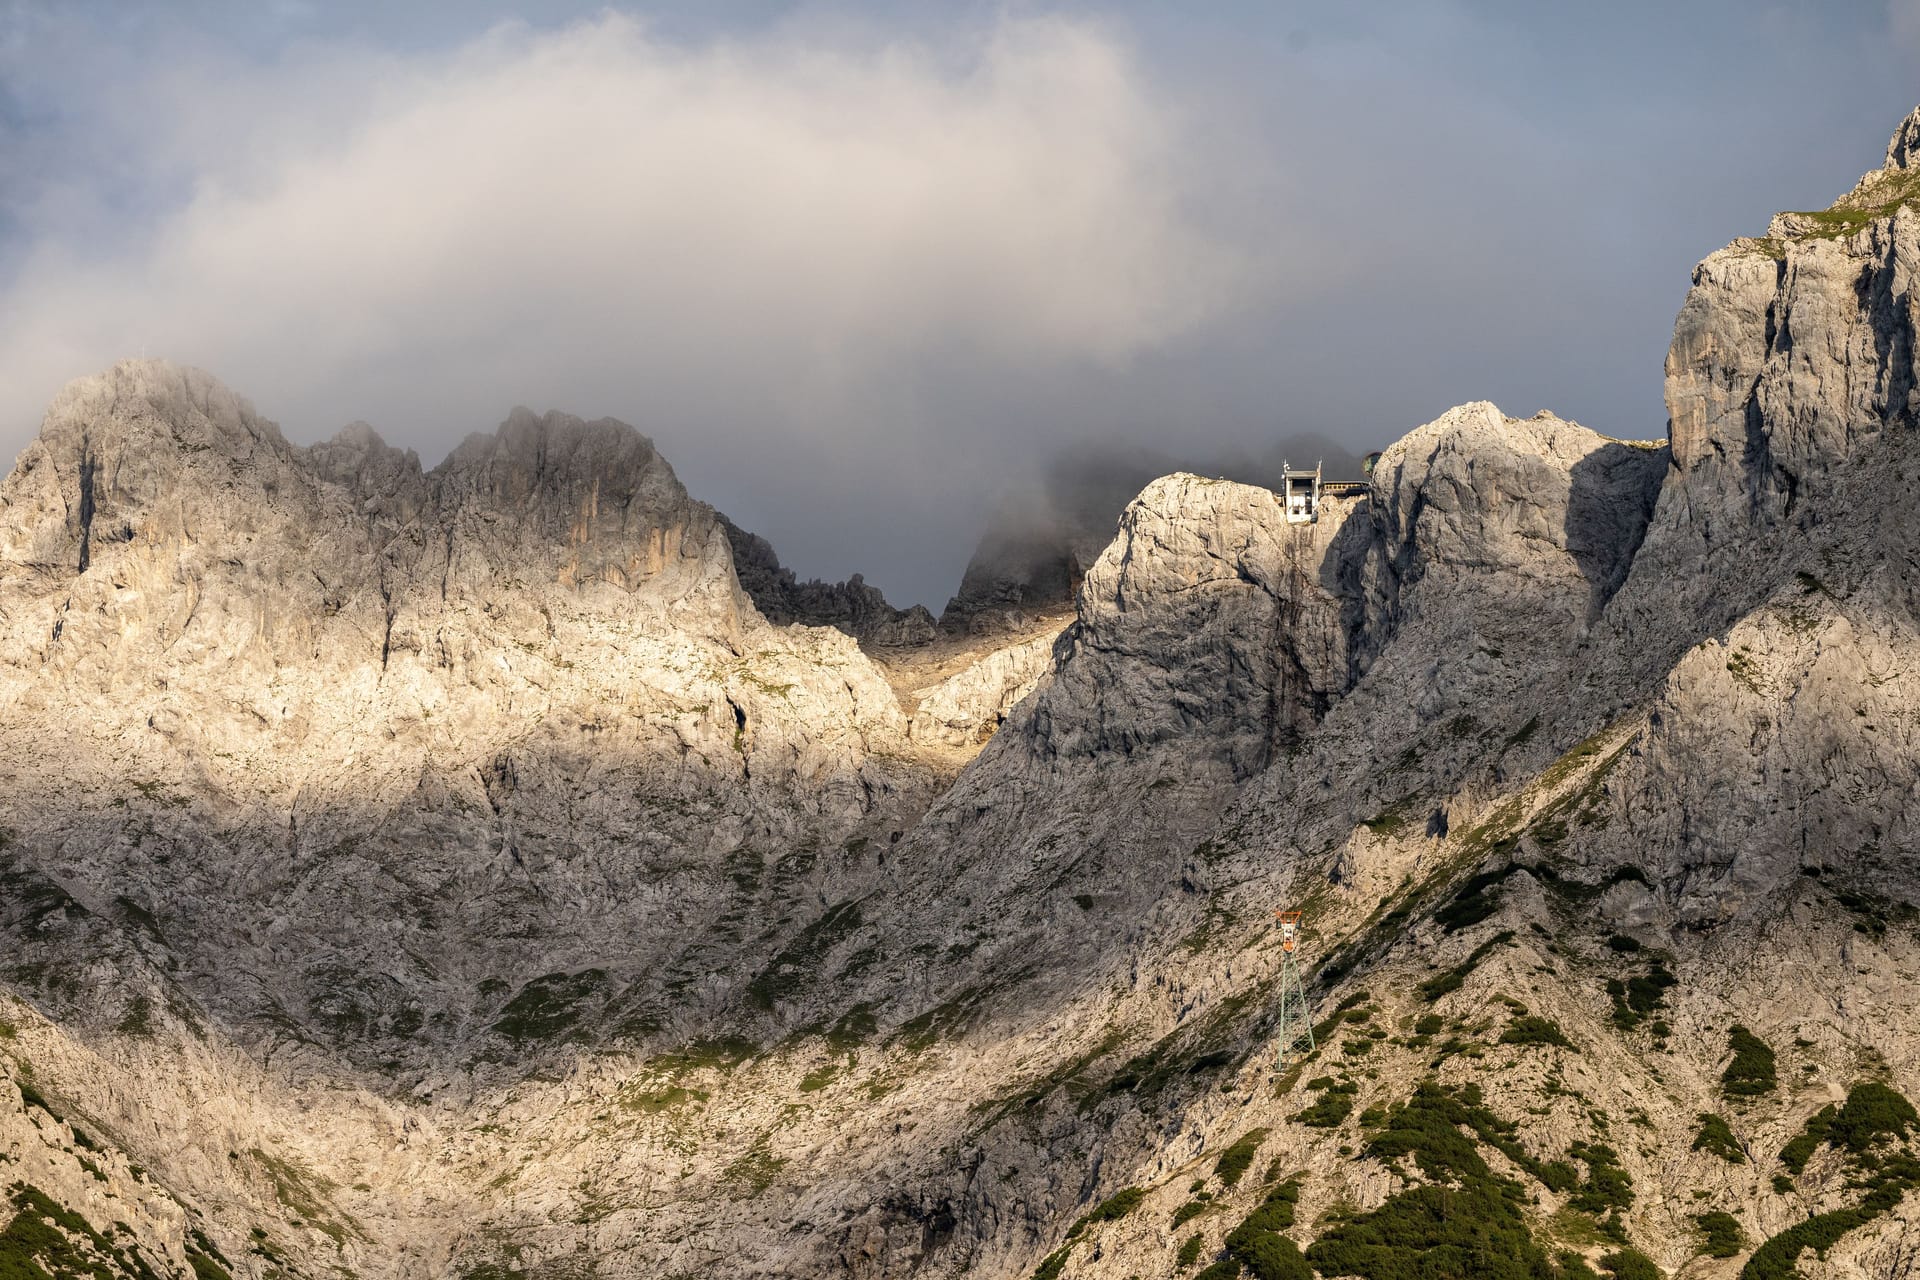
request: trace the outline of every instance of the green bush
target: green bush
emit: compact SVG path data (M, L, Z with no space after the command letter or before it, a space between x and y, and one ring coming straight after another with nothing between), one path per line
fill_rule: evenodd
M1725 1118L1716 1113L1701 1113L1698 1118L1700 1128L1692 1144L1692 1150L1707 1151L1730 1163L1737 1164L1745 1163L1747 1158L1729 1124Z
M1176 1256L1176 1267L1183 1270L1192 1266L1199 1258L1204 1249L1204 1237L1196 1233L1183 1242Z
M1357 1085L1351 1082L1338 1085L1325 1077L1319 1077L1327 1082L1314 1103L1291 1117L1295 1121L1311 1127L1334 1128L1341 1124L1353 1110Z
M1236 1259L1230 1257L1214 1263L1197 1274L1193 1280L1237 1280L1241 1271L1241 1263Z
M1601 1280L1599 1274L1592 1269L1581 1255L1570 1251L1561 1251L1557 1258L1558 1267L1556 1280Z
M1293 1179L1273 1189L1256 1208L1228 1238L1230 1252L1235 1234L1242 1232L1281 1232L1293 1227L1300 1184L1299 1179Z
M1812 1156L1827 1139L1833 1122L1837 1115L1837 1108L1829 1104L1809 1118L1800 1133L1782 1148L1779 1158L1795 1177L1801 1173Z
M1707 1255L1716 1258L1726 1258L1736 1256L1744 1243L1744 1236L1737 1219L1722 1210L1696 1216L1695 1221L1704 1238L1703 1248Z
M1257 1280L1314 1280L1313 1271L1297 1246L1290 1238L1270 1231L1250 1231L1243 1226L1228 1236L1226 1244L1230 1255L1240 1260Z
M1558 1274L1530 1232L1521 1188L1493 1174L1477 1148L1476 1138L1494 1145L1518 1165L1537 1174L1541 1167L1513 1139L1511 1126L1504 1125L1482 1105L1479 1089L1469 1085L1454 1095L1426 1080L1406 1103L1392 1108L1368 1143L1369 1154L1389 1164L1409 1156L1427 1181L1394 1194L1378 1208L1329 1227L1306 1251L1307 1261L1325 1277L1358 1276L1376 1280L1415 1280L1426 1277L1472 1276L1477 1280L1541 1280Z
M1848 1188L1867 1192L1859 1205L1813 1216L1762 1242L1742 1269L1742 1280L1795 1280L1799 1255L1808 1248L1823 1256L1843 1235L1893 1210L1914 1188L1920 1188L1920 1164L1906 1147L1905 1137L1917 1121L1913 1107L1903 1096L1883 1085L1870 1082L1855 1086L1842 1108L1824 1107L1782 1153L1781 1160L1797 1173L1823 1142L1847 1153ZM1883 1137L1900 1143L1900 1150L1888 1152L1875 1149Z
M1199 1216L1207 1207L1207 1202L1196 1199L1181 1205L1175 1210L1172 1220L1172 1228L1177 1229L1193 1218Z
M1522 1045L1547 1045L1573 1049L1573 1044L1553 1020L1535 1015L1521 1015L1513 1018L1499 1038L1499 1043Z
M1074 1223L1067 1235L1069 1241L1078 1237L1087 1227L1122 1218L1133 1211L1144 1199L1147 1193L1142 1187L1130 1186L1109 1197Z
M1835 1146L1843 1146L1857 1155L1867 1151L1879 1137L1903 1138L1920 1119L1911 1103L1895 1090L1876 1082L1864 1082L1853 1087L1845 1103L1831 1120L1827 1140Z
M1809 1248L1823 1254L1847 1232L1865 1224L1878 1215L1860 1207L1820 1214L1809 1218L1766 1240L1747 1261L1740 1274L1741 1280L1800 1280L1796 1264L1800 1254Z
M1415 1023L1414 1030L1417 1035L1430 1036L1437 1033L1445 1027L1445 1020L1439 1014L1428 1014L1423 1016Z
M1600 1266L1618 1280L1664 1280L1663 1271L1645 1255L1631 1248L1623 1248L1600 1258Z
M1462 986L1465 979L1487 955L1497 948L1513 941L1517 935L1511 930L1504 930L1476 947L1461 964L1419 984L1416 989L1421 998L1428 1003L1432 1003Z
M1032 1280L1058 1280L1071 1251L1071 1243L1060 1247L1045 1257L1033 1273Z
M1250 1166L1259 1147L1268 1135L1269 1129L1257 1128L1244 1135L1222 1152L1215 1166L1215 1175L1225 1187L1235 1187Z
M1613 1003L1612 1019L1622 1030L1633 1030L1665 1004L1665 991L1677 984L1677 978L1661 963L1655 960L1646 973L1633 976L1624 981L1609 978L1606 988Z
M1725 1096L1740 1098L1760 1096L1773 1091L1777 1086L1775 1055L1772 1049L1744 1026L1736 1024L1729 1031L1729 1046L1735 1055L1723 1075L1722 1091Z
M1435 912L1433 918L1448 933L1453 933L1485 920L1498 910L1504 881L1518 868L1512 864L1473 876L1459 888L1448 903Z
M1569 1201L1573 1208L1599 1216L1616 1209L1625 1210L1631 1206L1633 1195L1631 1177L1620 1164L1617 1151L1604 1144L1575 1143L1569 1150L1570 1154L1588 1165L1588 1177Z

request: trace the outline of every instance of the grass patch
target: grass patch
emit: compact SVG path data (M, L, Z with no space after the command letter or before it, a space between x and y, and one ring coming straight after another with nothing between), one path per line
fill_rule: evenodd
M830 952L862 925L861 900L848 900L836 904L810 923L777 954L771 962L746 985L746 998L751 1005L764 1011L771 1011L782 1001L790 998L811 978L820 973Z
M766 1191L774 1182L787 1161L771 1154L766 1139L763 1135L748 1151L727 1165L720 1176L733 1199L754 1199Z

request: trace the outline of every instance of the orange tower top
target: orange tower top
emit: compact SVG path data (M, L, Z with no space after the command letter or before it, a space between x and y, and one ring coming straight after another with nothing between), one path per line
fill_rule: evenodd
M1296 949L1302 912L1295 910L1274 912L1280 923L1283 950L1290 953Z

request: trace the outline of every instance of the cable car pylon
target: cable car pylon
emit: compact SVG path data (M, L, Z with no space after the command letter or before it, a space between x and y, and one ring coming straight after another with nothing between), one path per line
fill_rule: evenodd
M1280 926L1283 954L1279 984L1279 1016L1276 1051L1276 1069L1284 1067L1290 1052L1298 1042L1304 1040L1306 1054L1316 1049L1310 1012L1296 955L1303 913L1297 910L1275 911Z

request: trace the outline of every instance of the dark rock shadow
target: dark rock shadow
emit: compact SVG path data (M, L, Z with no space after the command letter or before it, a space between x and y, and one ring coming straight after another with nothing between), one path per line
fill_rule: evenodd
M1626 578L1648 528L1670 460L1670 446L1652 448L1613 441L1594 451L1571 468L1565 529L1567 549L1592 587L1587 622L1596 620Z

